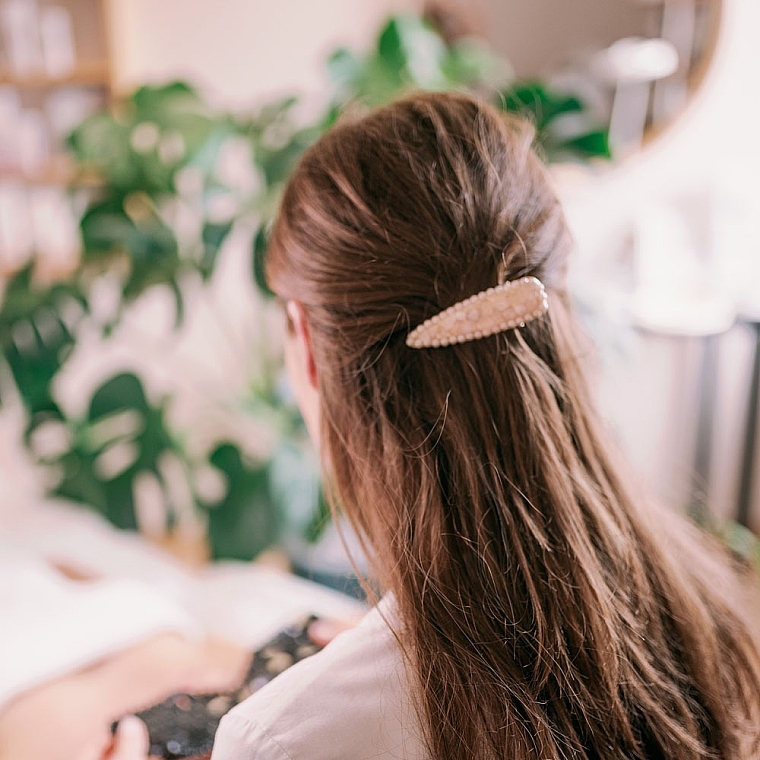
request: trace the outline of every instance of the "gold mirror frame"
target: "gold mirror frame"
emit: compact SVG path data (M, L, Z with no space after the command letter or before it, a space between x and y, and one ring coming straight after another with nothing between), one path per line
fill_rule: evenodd
M569 79L581 84L578 94L591 93L591 107L602 123L609 123L617 86L609 80L605 81L591 70L590 59L622 38L661 39L666 23L673 24L682 10L693 9L690 60L685 66L681 62L671 76L641 83L647 92L643 113L640 100L645 97L639 89L637 96L639 101L637 118L643 119L640 129L633 130L638 137L617 154L620 159L649 145L687 113L714 62L724 20L725 0L427 0L423 6L448 39L471 34L483 38L513 65L517 79L537 79L550 82L557 81L560 87ZM688 29L675 29L671 41L675 53L680 43L676 37L690 34ZM515 23L514 30L506 31L512 17ZM668 87L672 100L668 105ZM655 97L661 105L655 106ZM688 12L680 17L688 18Z

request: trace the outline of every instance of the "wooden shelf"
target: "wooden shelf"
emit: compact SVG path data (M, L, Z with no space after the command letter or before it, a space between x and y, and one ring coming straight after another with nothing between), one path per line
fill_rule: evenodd
M97 175L77 172L72 162L68 160L56 160L38 172L28 173L18 169L0 169L0 184L9 183L24 185L32 187L52 186L65 187L96 187L103 183Z
M51 251L42 250L48 243L48 230L25 229L31 224L35 204L55 204L51 220L58 214L71 215L71 223L78 224L81 196L97 193L103 185L102 178L77 166L63 135L94 111L109 104L112 90L110 47L112 29L109 24L108 9L111 0L54 0L68 14L71 28L72 68L58 76L49 74L41 62L46 59L44 45L40 45L39 66L22 74L12 67L8 59L0 60L0 86L11 91L7 100L10 124L5 126L10 140L18 136L17 144L6 150L0 172L0 187L8 191L8 208L11 214L18 208L25 235L24 245L33 248L36 256L33 277L42 283L70 280L75 252L64 251L55 239L50 241ZM0 247L0 303L3 297L3 283L29 262L3 243ZM68 55L51 55L55 50L48 50L47 60L69 60ZM74 240L68 241L69 232L64 231L66 247L76 245ZM39 0L40 9L50 5L50 0ZM25 111L34 115L27 120ZM26 134L20 131L26 128L31 131Z
M66 86L110 86L110 67L108 61L95 61L78 64L68 75L58 77L52 77L42 72L26 75L18 75L6 69L0 69L0 85L11 85L19 88L38 89L45 89Z

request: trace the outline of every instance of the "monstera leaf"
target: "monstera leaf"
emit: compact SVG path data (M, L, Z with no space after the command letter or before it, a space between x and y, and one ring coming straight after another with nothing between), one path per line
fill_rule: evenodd
M181 452L168 431L163 404L154 405L149 402L139 377L131 373L121 373L107 380L93 394L85 418L72 424L71 447L49 463L61 472L61 478L54 490L54 494L87 504L103 514L117 527L134 529L137 525L135 505L135 481L142 473L149 473L163 485L164 481L161 459L166 453L181 457Z
M12 373L15 384L29 415L28 434L47 417L60 418L61 412L51 394L51 384L71 353L75 344L75 328L87 309L87 303L76 282L45 287L35 284L32 277L33 265L31 264L14 276L7 285L0 308L0 351Z
M182 490L191 493L197 467L210 465L221 474L225 485L224 494L215 501L204 501L194 494L195 505L208 516L208 536L213 558L250 560L280 537L284 514L271 495L269 463L249 462L236 445L229 443L219 444L206 460L192 461L186 455L181 444L171 433L166 419L165 402L156 404L149 402L139 377L127 372L111 377L95 390L84 418L69 424L69 440L65 450L44 461L60 473L60 479L52 492L58 496L78 501L98 511L119 528L133 529L137 527L137 499L138 481L148 475L157 485L170 528L174 520L170 477L183 478ZM168 457L181 465L170 470L164 466Z
M219 501L205 504L208 516L208 531L212 554L215 559L230 559L249 560L279 539L284 516L277 510L270 497L268 464L259 465L246 461L238 447L230 443L223 443L212 452L209 459L210 463L224 475L226 482L226 493Z

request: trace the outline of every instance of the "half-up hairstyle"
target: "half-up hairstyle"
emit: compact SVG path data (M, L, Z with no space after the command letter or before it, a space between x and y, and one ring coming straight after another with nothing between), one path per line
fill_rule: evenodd
M441 759L749 760L760 756L760 660L757 641L745 619L736 572L718 550L674 515L653 513L622 479L592 410L581 366L583 356L564 281L571 238L544 168L531 149L533 133L526 125L466 96L447 94L416 95L333 129L306 153L287 188L271 240L267 274L275 292L303 303L318 373L322 420L321 447L338 503L366 542L384 587L395 594L401 623L399 632L431 757ZM450 305L501 282L531 275L545 283L550 311L522 328L446 348L415 350L404 345L409 330Z

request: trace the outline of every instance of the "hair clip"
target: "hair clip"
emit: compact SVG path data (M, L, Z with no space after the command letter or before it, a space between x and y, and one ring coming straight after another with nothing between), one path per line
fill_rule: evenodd
M478 339L521 326L543 315L548 309L548 299L544 285L536 277L524 277L518 280L509 281L476 294L440 312L419 325L407 335L406 345L412 348L437 348Z

